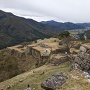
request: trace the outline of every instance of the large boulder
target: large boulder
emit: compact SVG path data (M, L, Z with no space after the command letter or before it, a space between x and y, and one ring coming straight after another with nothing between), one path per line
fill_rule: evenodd
M60 87L61 86L66 82L67 76L63 75L63 73L55 73L57 74L53 75L49 78L48 79L41 83L41 87L45 89L46 90L53 90Z

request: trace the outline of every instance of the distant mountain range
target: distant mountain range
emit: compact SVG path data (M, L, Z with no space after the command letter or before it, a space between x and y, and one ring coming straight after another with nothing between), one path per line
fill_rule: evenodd
M49 21L43 21L40 23L51 26L54 28L62 30L67 30L80 29L84 29L85 27L86 26L76 24L69 22L61 23L63 22L57 22L53 20Z
M84 26L84 27L89 29L89 30L84 33L85 35L86 33L87 38L90 39L90 28L90 23L76 23L79 25Z
M1 10L0 11L0 49L5 48L5 47L17 44L24 42L36 40L36 39L48 37L59 34L60 32L64 30L75 29L82 29L86 27L79 25L68 22L66 23L62 23L54 21L50 21L44 22L46 21L41 22L37 22L37 21L31 19L27 19L22 17L15 16L14 14L5 12Z
M56 32L60 33L61 32L57 30L51 27L52 26L45 25L41 23L35 21L31 19L24 19L26 18L16 16L11 13L7 13L0 10L0 49L5 47L17 44L28 41L37 40L35 39L49 37L54 35L58 33Z
M79 25L83 26L87 28L89 27L90 29L90 23L77 23L77 25Z

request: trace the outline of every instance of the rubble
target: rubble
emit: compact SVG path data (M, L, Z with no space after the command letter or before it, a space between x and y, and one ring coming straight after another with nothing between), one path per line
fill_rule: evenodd
M82 46L81 46L77 56L75 59L75 63L79 64L78 65L78 68L84 71L89 72L90 70L90 43L85 43L87 44L82 44Z
M66 76L61 72L62 73L57 73L54 75L53 75L43 82L41 83L41 87L45 89L46 90L53 90L60 87L61 86L66 82L67 76Z

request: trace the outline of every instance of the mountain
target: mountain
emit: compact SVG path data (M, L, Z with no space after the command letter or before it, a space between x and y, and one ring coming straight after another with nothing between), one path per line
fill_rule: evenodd
M66 22L64 23L51 20L52 21L43 21L40 23L47 25L49 25L57 29L58 28L60 30L67 30L80 29L84 29L86 27L79 25L69 22Z
M0 49L5 48L5 47L10 46L24 42L32 41L40 38L44 38L59 34L62 31L68 29L72 29L83 28L85 27L81 26L71 23L67 22L69 23L61 23L53 21L48 21L46 23L49 22L47 23L49 24L45 24L45 23L46 22L41 22L41 23L31 19L27 19L22 17L19 17L11 13L5 12L1 10L0 11ZM51 26L50 24L51 22Z
M5 47L17 44L24 42L35 40L39 38L43 38L52 36L57 34L58 30L55 29L50 26L46 25L43 24L35 21L31 19L24 19L26 18L16 16L11 13L3 12L5 11L0 10L0 49L5 48ZM60 34L60 31L59 32Z
M83 26L87 28L89 27L90 29L90 23L77 23L77 25L79 25Z

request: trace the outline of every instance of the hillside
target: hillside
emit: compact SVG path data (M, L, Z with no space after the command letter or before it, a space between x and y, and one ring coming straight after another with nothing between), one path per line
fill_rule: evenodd
M24 43L21 45L17 45L9 47L5 48L7 49L0 50L0 82L13 77L17 75L30 70L34 68L36 68L47 63L52 63L54 65L60 64L65 62L69 60L69 56L66 56L65 54L66 48L63 44L62 46L61 40L60 40L57 38L52 38L46 39L46 38L43 40L40 39L35 42L35 41L31 43ZM58 44L61 43L60 45ZM52 51L51 49L52 47ZM75 53L75 50L74 51Z
M79 42L77 41L74 47L75 48L71 48L70 51L72 54L65 54L66 49L64 45L58 43L58 42L62 41L56 38L49 38L51 39L37 40L37 44L36 42L34 42L31 44L26 45L27 49L24 45L23 48L22 45L18 45L6 48L7 49L0 50L0 87L1 90L28 90L26 89L29 84L32 89L33 90L45 90L41 88L41 83L45 80L53 75L53 76L57 73L61 72L65 75L67 76L66 82L60 87L55 90L89 90L90 88L90 82L89 78L86 77L86 75L84 76L85 71L80 71L84 69L83 68L87 70L88 69L90 69L90 68L84 68L84 65L88 66L88 67L90 66L89 61L89 55L87 52L89 52L89 50L90 44L83 44L86 46L87 46L86 53L85 54L87 55L82 55L82 51L81 50L83 50L86 48L81 48L83 45L80 47L80 41ZM52 48L52 54L51 54L44 53L47 52ZM78 50L79 52L79 46L80 48L81 53L79 55ZM78 66L75 65L76 61L78 64ZM78 61L78 56L81 58ZM60 47L58 48L57 48L59 44ZM78 67L80 64L81 68ZM54 90L52 89L46 89L49 90ZM52 47L49 47L49 45L52 46ZM39 43L42 42L42 44ZM76 59L74 58L77 57ZM78 53L78 55L76 54ZM41 52L43 53L40 53ZM51 56L48 56L49 55ZM84 58L86 59L83 59ZM84 61L84 64L83 63Z
M59 34L62 30L70 29L83 28L85 28L78 25L76 25L72 23L63 23L65 24L61 23L60 26L56 21L56 25L55 23L51 25L47 24L47 25L43 23L38 22L31 19L26 19L22 17L15 16L14 14L5 12L1 10L0 11L0 49L5 48L5 47L14 45L24 42L29 42L35 40L39 38L43 38L48 37Z
M13 77L22 73L30 70L36 68L37 58L36 60L33 56L29 55L26 59L26 57L22 57L20 58L15 55L11 55L6 51L8 50L4 49L0 51L0 82Z
M68 68L69 64L68 62L63 64L62 64L58 66L46 65L40 67L36 69L34 69L28 72L22 74L10 79L0 83L0 88L4 89L5 90L24 90L26 89L28 84L30 84L30 86L32 89L33 90L45 90L43 89L42 89L40 85L41 85L42 82L52 75L58 72L62 72L66 74L68 77L68 78L65 84L60 88L56 89L57 90L89 90L90 88L90 83L88 79L85 79L82 75L81 77L81 72L73 70L72 72L68 72ZM42 71L46 72L42 75L40 75ZM12 87L7 87L10 86ZM34 70L34 74L33 72Z
M45 25L42 24L31 19L27 19L20 17L16 16L11 13L4 12L0 10L0 49L1 49L8 46L14 45L20 43L34 40L40 38L49 37L53 35L57 34L56 30L49 26ZM53 29L53 33L52 31Z
M43 23L43 24L52 26L52 27L57 29L58 28L60 30L67 30L80 29L84 29L86 27L79 25L69 22L66 22L64 23L51 20L52 21L44 21L40 22Z
M77 23L77 25L79 25L83 26L87 28L90 28L90 23Z

